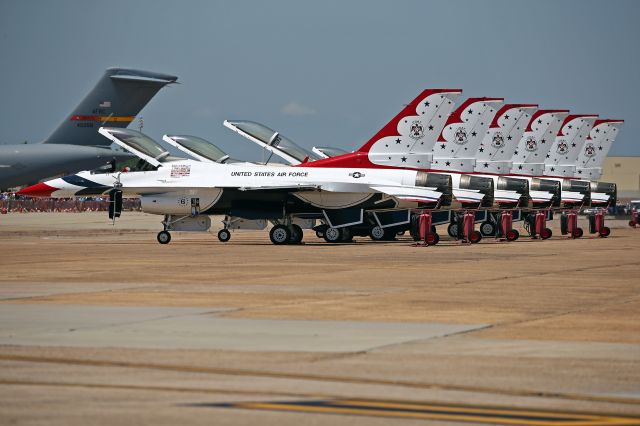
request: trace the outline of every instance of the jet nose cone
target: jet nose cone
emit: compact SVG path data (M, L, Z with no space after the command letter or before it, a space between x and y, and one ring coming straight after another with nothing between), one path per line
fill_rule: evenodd
M51 186L50 186L45 183L39 183L19 190L16 194L21 195L33 197L50 197L55 190L59 189Z

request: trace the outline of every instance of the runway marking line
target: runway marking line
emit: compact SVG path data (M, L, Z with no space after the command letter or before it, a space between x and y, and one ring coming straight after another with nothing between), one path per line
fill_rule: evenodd
M421 419L519 426L589 426L640 425L640 417L628 417L624 416L577 413L491 407L438 404L395 401L362 400L357 399L337 399L333 400L310 400L279 402L255 402L196 404L198 406L281 411L305 413L334 414Z
M510 425L545 426L565 425L570 426L627 425L640 425L640 418L561 413L538 411L528 411L493 408L487 408L441 405L425 405L421 404L360 400L341 400L325 401L314 401L275 402L224 404L212 404L208 406L218 406L249 409L255 409L317 413L364 415L383 417L398 417L471 422Z

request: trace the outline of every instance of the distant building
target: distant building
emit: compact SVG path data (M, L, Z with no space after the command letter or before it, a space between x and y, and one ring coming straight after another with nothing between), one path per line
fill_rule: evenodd
M618 193L618 197L623 200L634 199L640 199L640 157L630 157L606 157L604 164L602 177L598 180L606 182L613 182L617 184Z

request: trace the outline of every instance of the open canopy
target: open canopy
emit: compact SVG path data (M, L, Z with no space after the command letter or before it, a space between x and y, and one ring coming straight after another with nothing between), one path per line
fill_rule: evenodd
M231 121L227 120L224 125L240 134L253 142L274 153L282 158L291 164L299 164L305 161L313 161L322 158L311 151L304 148L298 145L278 132L262 124L253 121L235 120Z
M100 133L118 145L154 166L159 166L169 156L169 152L160 144L144 134L135 130L119 128L101 127L99 130Z
M199 160L207 162L225 163L234 162L227 154L215 145L204 139L199 137L187 135L165 135L163 138L164 141Z

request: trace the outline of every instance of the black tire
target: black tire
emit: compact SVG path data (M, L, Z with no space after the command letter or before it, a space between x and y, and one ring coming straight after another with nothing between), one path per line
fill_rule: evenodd
M428 233L426 241L427 245L437 245L440 240L439 234L435 233Z
M605 226L601 229L600 236L600 237L605 238L609 236L611 232L610 228L606 226Z
M171 234L167 231L160 231L157 235L157 241L161 244L168 244L171 240Z
M290 229L286 226L282 225L276 225L271 229L270 234L270 239L273 244L277 245L281 245L288 244L291 239L291 233Z
M304 234L302 228L298 225L293 223L290 227L291 236L290 239L290 243L293 244L299 244L302 242Z
M319 231L315 231L316 237L321 239L324 238L324 232Z
M326 242L331 243L337 243L341 241L342 239L342 229L338 228L327 228L324 233L323 239L324 238Z
M342 232L341 242L352 242L353 240L353 236L352 232L350 228L344 227L346 228L341 228Z
M447 232L449 236L453 238L457 238L457 230L458 226L457 223L453 222L455 223L450 223L447 228Z
M584 232L582 228L576 228L576 229L573 235L572 234L573 238L581 238L583 236Z
M496 225L492 222L486 221L481 223L480 227L480 231L483 236L492 236L496 235Z
M544 240L551 238L552 234L552 230L548 228L544 228L540 233L540 237L543 241Z
M371 240L376 241L383 241L386 234L385 229L377 225L369 229L369 236Z
M220 242L227 242L230 240L231 236L231 234L229 230L227 229L223 229L218 232L217 236Z

